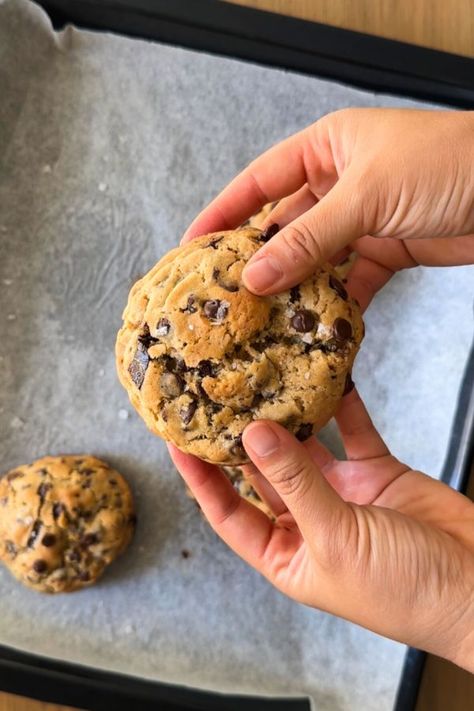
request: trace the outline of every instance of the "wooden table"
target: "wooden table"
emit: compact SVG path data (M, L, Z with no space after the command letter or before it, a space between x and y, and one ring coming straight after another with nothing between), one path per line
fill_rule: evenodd
M287 0L227 0L238 4L268 10L340 27L359 31L464 55L474 57L474 2L470 0ZM0 693L0 711L67 711L66 707L47 704L16 696ZM435 711L436 707L431 704L430 711ZM446 672L452 674L452 669Z

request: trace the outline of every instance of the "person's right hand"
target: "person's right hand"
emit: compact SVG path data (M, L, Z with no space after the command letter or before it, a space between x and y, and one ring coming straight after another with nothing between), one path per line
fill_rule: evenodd
M369 294L382 286L395 270L419 264L446 265L474 263L474 114L469 112L368 109L346 109L331 114L272 148L251 163L195 220L185 234L184 242L206 232L235 228L267 202L280 201L265 223L277 222L282 229L271 241L264 245L249 263L243 273L244 283L252 291L260 295L279 292L303 280L320 264L348 246L366 259L354 267L349 278L349 291L363 302ZM362 284L368 280L368 289Z

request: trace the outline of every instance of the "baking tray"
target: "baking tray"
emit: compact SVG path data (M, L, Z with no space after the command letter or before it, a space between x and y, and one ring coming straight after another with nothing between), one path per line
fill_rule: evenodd
M474 107L474 60L383 39L210 0L176 0L172 3L159 0L115 1L54 0L40 3L49 14L57 29L69 22L83 28L107 30L239 58L337 80L363 88L468 108ZM169 709L174 711L251 709L301 710L310 708L305 700L251 698L247 696L221 696L97 670L0 647L0 685L4 690L58 703L90 709ZM472 463L474 444L474 353L470 354L442 478L460 490L464 490ZM409 649L395 707L397 711L409 711L414 707L425 655L417 650Z

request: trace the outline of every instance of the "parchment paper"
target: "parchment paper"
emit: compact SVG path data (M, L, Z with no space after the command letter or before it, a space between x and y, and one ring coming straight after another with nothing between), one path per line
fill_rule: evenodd
M224 691L311 696L318 711L382 711L391 709L405 648L352 625L287 600L228 550L214 535L187 497L160 440L151 435L132 409L115 375L113 347L129 286L177 241L191 219L237 171L262 150L329 111L347 105L415 106L413 102L367 93L330 82L157 44L70 29L56 36L41 9L24 0L0 2L0 367L1 371L0 450L2 471L48 453L91 452L108 460L129 478L137 499L139 526L133 546L95 588L68 596L44 597L19 586L3 568L0 572L0 642L45 655L159 680ZM472 268L412 270L394 278L366 314L367 336L356 366L356 380L377 424L398 458L438 476L444 456L460 378L472 333ZM331 427L324 440L338 446Z

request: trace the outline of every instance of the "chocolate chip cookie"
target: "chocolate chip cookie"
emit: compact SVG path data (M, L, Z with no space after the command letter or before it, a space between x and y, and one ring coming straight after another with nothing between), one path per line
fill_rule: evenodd
M351 368L363 335L363 324L358 306L350 297L330 265L318 270L302 284L275 296L257 297L243 286L241 275L245 263L278 230L276 225L263 232L252 227L206 235L168 253L131 290L116 348L118 375L132 402L151 430L185 451L210 462L232 465L248 461L242 445L242 433L246 425L257 419L270 419L280 423L303 441L330 420L349 382Z
M0 558L15 576L24 584L39 591L51 593L68 592L93 584L111 562L126 548L132 537L136 521L130 488L122 476L103 462L89 455L76 455L59 457L45 457L29 465L22 465L7 473L0 481Z
M245 499L264 512L268 517L273 519L275 518L274 514L245 477L242 471L239 467L224 467L223 470L241 497Z

